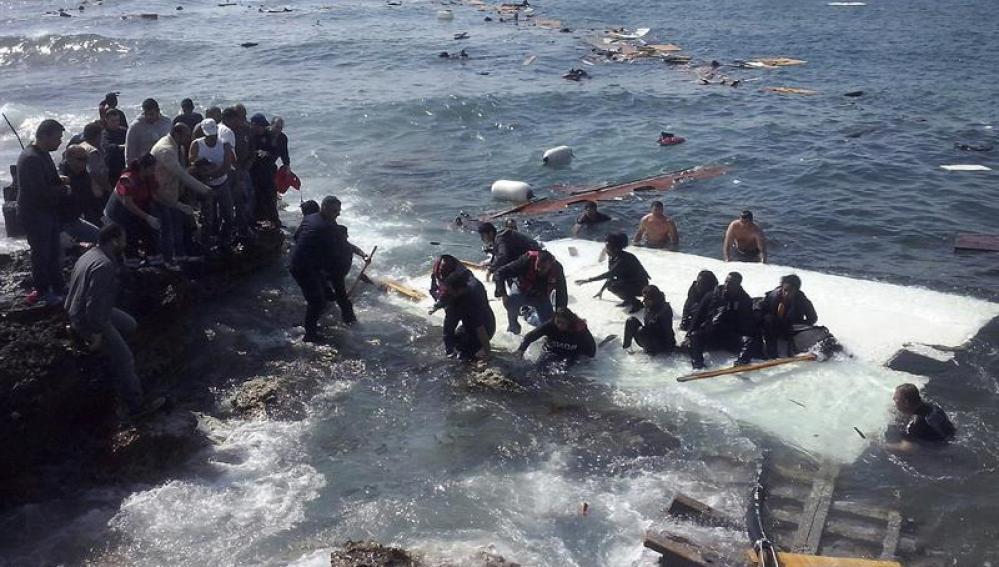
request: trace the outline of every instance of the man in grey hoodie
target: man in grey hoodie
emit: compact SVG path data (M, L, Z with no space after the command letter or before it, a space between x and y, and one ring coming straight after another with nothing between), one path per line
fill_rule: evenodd
M155 99L149 98L143 101L142 106L143 114L134 121L127 131L125 145L125 155L126 165L131 161L139 159L144 155L150 152L155 143L165 136L169 134L172 124L170 119L161 115L158 103Z
M118 258L124 250L126 242L125 230L119 225L111 223L101 229L98 238L98 245L84 254L77 260L70 279L69 290L64 303L73 330L86 341L91 351L101 351L109 357L119 399L126 405L129 417L135 418L148 414L162 406L164 401L161 397L144 405L141 384L135 372L134 357L123 336L132 334L137 326L135 319L127 313L114 307L118 292L117 270Z

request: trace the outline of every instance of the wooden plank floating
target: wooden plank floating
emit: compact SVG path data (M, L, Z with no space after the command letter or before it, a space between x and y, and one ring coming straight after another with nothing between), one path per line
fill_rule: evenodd
M875 560L858 558L830 557L778 552L778 559L781 567L903 567L900 563L893 561ZM749 553L755 563L755 553L751 551Z
M838 465L826 463L821 468L813 483L812 491L805 505L792 546L794 550L812 554L817 553L825 526L826 521L831 505L835 482L839 470Z
M956 236L954 247L957 250L992 251L999 251L999 235L990 235L961 233Z
M681 537L666 533L656 533L651 531L646 533L642 545L662 555L662 564L672 567L711 567L720 565L720 557L715 553L702 549L695 544Z
M720 376L729 375L758 370L783 365L800 362L814 361L817 360L817 355L809 353L792 357L780 358L753 364L743 365L714 370L699 372L682 376L677 378L677 382L686 382L710 378Z
M727 515L722 512L717 510L706 504L682 494L677 494L673 499L668 508L667 513L676 517L689 518L704 524L721 527L737 527L737 522Z

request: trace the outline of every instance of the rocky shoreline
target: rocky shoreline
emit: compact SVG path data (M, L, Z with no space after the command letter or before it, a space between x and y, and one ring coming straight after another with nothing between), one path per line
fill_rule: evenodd
M180 459L208 442L198 431L195 413L173 407L136 426L120 427L115 411L114 396L103 357L85 352L69 332L65 312L58 306L28 306L23 300L31 273L26 251L0 255L0 439L7 458L0 460L0 509L66 495L87 484L103 485L123 481L153 481L163 478ZM147 392L170 393L183 370L189 310L219 296L284 255L286 235L279 230L258 233L258 239L231 255L206 261L196 273L176 273L152 268L123 272L120 305L140 322L136 336L130 341L136 360L136 368ZM170 404L179 406L183 400L173 398Z

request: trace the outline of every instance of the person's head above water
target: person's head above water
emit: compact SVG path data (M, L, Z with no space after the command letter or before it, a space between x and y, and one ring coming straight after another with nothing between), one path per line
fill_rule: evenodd
M629 240L627 235L619 232L607 234L605 241L605 246L608 252L613 255L623 250L627 247Z
M35 133L35 145L44 150L51 152L56 150L61 145L62 141L63 133L65 129L62 124L53 119L45 119L38 126Z
M801 279L796 275L790 274L782 277L780 281L782 292L788 295L792 295L801 289Z
M516 231L518 228L516 219L510 218L504 222L504 228L507 229Z
M341 214L342 205L339 199L334 196L326 196L322 202L320 211L322 216L328 220L334 220Z
M703 270L698 273L696 281L699 289L703 292L711 291L718 286L718 280L714 273L709 270Z
M589 215L597 213L598 209L596 201L586 201L584 208L584 212Z
M652 213L657 214L662 214L664 210L664 205L662 201L655 200L651 204L650 209Z
M752 223L754 219L754 216L751 210L743 210L740 214L739 219L744 222Z
M491 222L483 222L478 225L477 231L483 243L490 244L494 241L497 233L496 227Z
M913 384L907 382L896 387L893 395L893 399L896 409L900 412L906 415L912 415L923 403L918 388Z
M160 119L160 108L158 103L155 99L147 98L142 103L143 118L146 122L151 124L154 123Z

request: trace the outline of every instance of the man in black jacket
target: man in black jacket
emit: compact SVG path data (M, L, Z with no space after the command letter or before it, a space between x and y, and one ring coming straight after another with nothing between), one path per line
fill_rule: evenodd
M542 354L539 358L537 364L543 369L549 369L554 365L561 365L568 366L574 364L582 356L593 358L596 353L596 343L584 320L567 308L559 308L551 320L526 334L514 355L518 358L522 358L531 344L541 338L545 337Z
M644 289L649 283L650 277L638 259L632 254L624 250L629 241L627 235L620 233L607 234L605 248L608 255L608 272L586 279L576 280L576 284L580 285L599 280L607 280L595 296L599 299L606 288L622 300L618 307L627 307L630 313L635 313L641 310L643 306L639 297Z
M50 154L61 146L64 128L59 122L46 118L37 128L34 142L22 151L17 161L18 211L18 220L25 230L31 253L32 277L35 291L27 299L32 303L40 299L49 304L61 303L64 284L61 266L60 236L61 226L60 210L64 199L69 195L68 178L60 176Z
M290 272L300 287L307 302L304 341L309 342L321 342L323 338L318 331L318 321L327 305L326 282L330 282L344 323L351 324L356 321L352 305L347 294L345 279L350 269L353 254L368 260L363 251L349 242L347 228L335 222L341 211L342 205L336 197L328 196L323 199L320 212L306 215L296 233L296 244L291 257Z
M766 294L760 306L763 316L763 336L766 358L771 359L780 355L779 344L786 341L787 356L796 354L791 340L796 327L814 325L818 318L812 303L801 290L801 281L798 276L791 274L781 278L780 286Z
M625 321L624 337L622 345L625 349L630 348L633 340L648 354L653 355L670 352L676 346L675 337L672 327L673 311L664 294L657 286L649 285L642 292L645 310L643 322L636 317L630 317Z
M555 309L566 307L568 303L567 284L562 266L549 251L529 251L513 261L499 268L493 276L498 280L508 281L517 280L510 285L510 293L504 297L504 304L508 318L508 332L519 335L521 328L518 319L523 307L528 306L533 307L537 314L537 325L543 324L552 318ZM555 295L554 310L551 298L553 291Z
M478 232L483 243L484 249L492 255L487 271L491 274L529 251L541 250L541 246L535 240L512 228L508 228L498 231L492 223L484 222L478 226ZM507 294L504 286L506 282L495 277L496 287L495 297L503 297Z
M723 348L737 352L738 356L735 365L744 365L749 363L756 347L755 336L756 332L751 299L741 286L742 275L733 271L727 277L724 284L719 286L702 300L692 321L687 337L692 365L695 370L704 368L703 352L707 348Z
M706 296L711 294L718 285L717 277L709 270L702 270L698 275L696 280L691 284L684 304L679 328L684 331L690 331L693 319L701 302Z
M445 308L445 317L443 327L443 339L446 355L457 356L462 360L472 360L477 354L483 359L488 359L491 353L490 341L496 330L496 322L484 285L468 270L455 270L450 273L439 288L443 292L429 313L431 314L441 308Z

